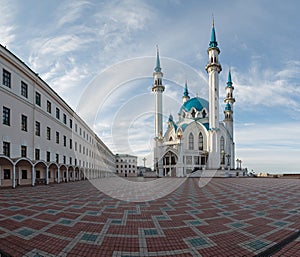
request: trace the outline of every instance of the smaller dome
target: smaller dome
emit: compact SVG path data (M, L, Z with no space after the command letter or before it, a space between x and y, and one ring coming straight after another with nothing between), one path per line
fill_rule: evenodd
M207 100L198 97L194 97L185 102L180 109L179 113L181 114L182 110L189 112L194 108L198 111L200 112L201 111L205 108L208 112L209 106L209 104Z
M227 111L231 111L231 106L228 102L225 107L226 112Z

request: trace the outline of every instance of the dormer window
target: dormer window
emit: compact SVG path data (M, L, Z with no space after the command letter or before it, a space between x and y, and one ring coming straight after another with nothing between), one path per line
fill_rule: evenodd
M191 113L192 117L195 118L196 112L194 108L193 111Z
M203 110L202 113L202 118L205 118L207 114L205 110Z

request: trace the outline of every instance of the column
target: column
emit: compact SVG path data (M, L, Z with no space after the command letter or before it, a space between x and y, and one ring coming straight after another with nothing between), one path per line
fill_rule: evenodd
M13 165L13 169L12 180L12 188L15 188L16 186L16 172L15 165Z
M57 177L57 183L60 183L60 167L58 167L57 174L58 174Z
M49 168L50 167L46 166L46 185L50 184L49 183Z
M32 183L31 183L33 187L35 184L35 168L36 167L32 166L32 176L31 180L32 178Z

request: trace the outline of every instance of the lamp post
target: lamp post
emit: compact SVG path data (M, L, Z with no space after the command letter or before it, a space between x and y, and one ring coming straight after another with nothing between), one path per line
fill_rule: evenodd
M228 171L230 168L230 159L231 155L230 154L226 154L227 161Z

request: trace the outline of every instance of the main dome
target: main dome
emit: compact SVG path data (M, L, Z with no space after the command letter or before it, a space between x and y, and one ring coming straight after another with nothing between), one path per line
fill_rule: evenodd
M209 111L209 105L208 101L202 98L196 97L194 97L185 102L180 109L179 113L181 114L183 109L186 112L190 112L193 108L197 111L199 112L203 110L204 109L206 109L206 111Z

